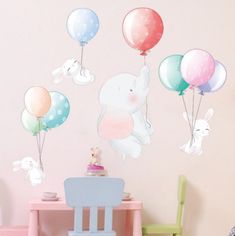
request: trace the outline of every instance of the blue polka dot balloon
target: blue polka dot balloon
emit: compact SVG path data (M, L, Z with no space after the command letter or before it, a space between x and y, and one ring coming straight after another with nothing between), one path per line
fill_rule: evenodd
M99 27L99 21L98 17L95 12L90 9L86 8L80 8L73 11L72 11L68 18L67 23L67 30L70 36L75 40L79 42L81 46L83 46L95 36L98 31Z
M59 126L65 122L69 114L70 110L70 105L68 99L61 93L55 91L51 91L53 92L50 92L51 100L51 107L47 114L44 116L43 121L47 128L54 128Z

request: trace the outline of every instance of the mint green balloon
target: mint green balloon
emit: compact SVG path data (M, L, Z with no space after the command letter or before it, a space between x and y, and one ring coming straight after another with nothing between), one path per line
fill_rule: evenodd
M31 114L25 109L22 113L22 123L25 129L29 131L34 135L38 134L41 130L47 131L46 125L40 120L39 119L35 117Z
M187 89L189 86L189 85L183 78L180 69L181 62L183 58L183 56L181 55L171 55L163 60L160 65L159 68L159 74L160 80L164 86L168 89L179 92L181 96L186 88Z

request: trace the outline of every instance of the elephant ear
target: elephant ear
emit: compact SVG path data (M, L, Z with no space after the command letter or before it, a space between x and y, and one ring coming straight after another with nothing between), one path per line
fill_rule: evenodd
M128 137L131 134L133 130L134 124L132 117L129 113L121 111L107 111L102 114L99 121L98 126L98 132L101 137L108 140L121 139Z
M208 121L212 118L214 114L214 110L211 108L209 109L208 109L207 113L205 115L204 119Z

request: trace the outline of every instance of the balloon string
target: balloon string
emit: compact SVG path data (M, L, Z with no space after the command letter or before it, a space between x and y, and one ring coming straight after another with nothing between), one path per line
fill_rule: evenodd
M190 122L188 110L185 102L184 95L180 96L182 97L182 99L184 106L187 117L188 122L190 131L190 135L192 133L192 129L191 122Z
M38 134L36 134L36 138L37 144L38 152L40 152L40 148L39 143Z
M42 140L41 151L41 157L42 155L43 149L45 141L46 136L46 132L43 132L43 140L42 138L43 142Z
M146 56L144 54L144 65L146 65Z
M83 67L83 58L84 50L84 46L81 46L81 66L80 75L84 75L82 73L84 68Z
M146 105L145 113L145 117L148 128L151 128L151 124L148 120L148 105L147 96L146 98L145 107Z
M191 146L194 140L194 133L193 135L194 129L194 116L195 102L195 89L194 87L192 88L193 90L192 106L192 122L191 120L192 123L191 128L192 126L191 135L191 139L190 146Z
M201 93L200 98L197 110L195 118L193 124L193 130L195 127L196 121L198 117L199 111L200 109L203 96Z
M195 98L195 88L193 88L193 92L192 105L192 127L193 125L194 116L194 112Z
M42 162L40 156L40 147L39 138L39 134L36 134L37 145L38 149L39 159L40 168L42 169Z
M41 120L42 119L38 118L39 126L38 140L39 146L39 161L41 170L43 171L42 154L41 146L42 148L41 139Z

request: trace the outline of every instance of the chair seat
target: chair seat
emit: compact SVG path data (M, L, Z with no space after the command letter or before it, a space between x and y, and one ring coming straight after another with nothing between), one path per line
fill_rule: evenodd
M147 225L143 225L142 227L142 230L143 234L157 234L155 233L162 234L166 233L171 234L178 234L182 233L182 227L176 224L151 224Z
M77 233L73 231L69 231L69 236L116 236L116 233L114 231L110 232L106 232L102 231L95 232L93 233L88 231L84 231L80 233Z

